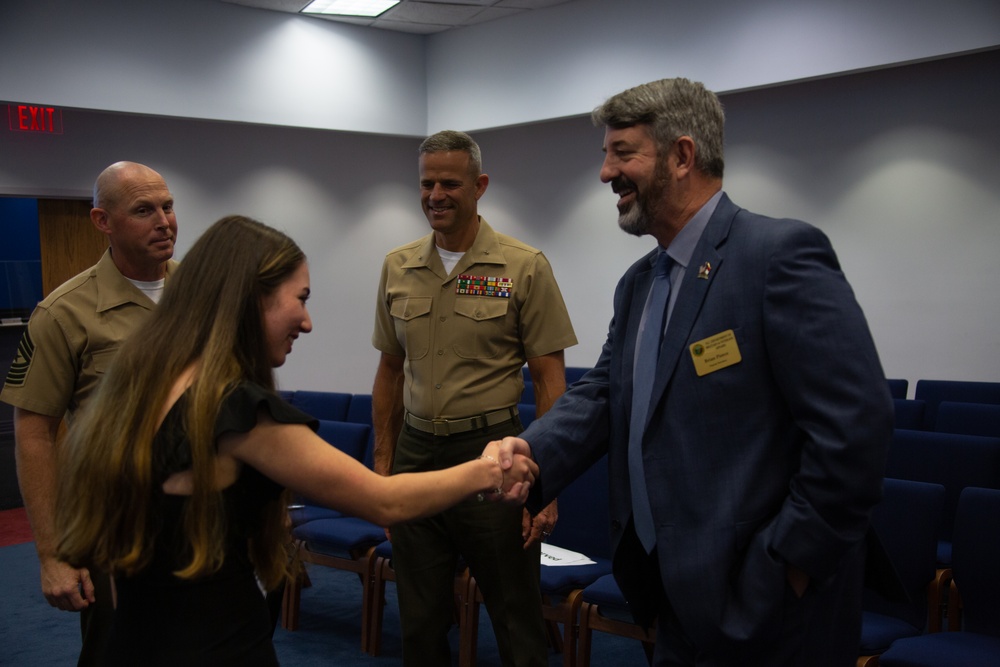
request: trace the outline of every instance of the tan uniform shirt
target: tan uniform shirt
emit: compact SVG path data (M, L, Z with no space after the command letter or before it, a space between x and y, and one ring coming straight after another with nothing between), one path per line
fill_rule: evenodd
M381 274L372 344L381 352L404 357L404 409L421 418L457 419L516 405L523 389L521 368L527 359L563 350L577 342L561 293L545 256L538 250L495 231L480 216L480 228L472 246L459 261L451 275L447 275L431 234L387 254Z
M72 416L89 398L122 342L140 326L156 305L117 270L107 250L98 263L59 286L36 307L31 316L0 396L0 400L20 408L52 417ZM167 268L168 274L176 268L178 262L170 261Z

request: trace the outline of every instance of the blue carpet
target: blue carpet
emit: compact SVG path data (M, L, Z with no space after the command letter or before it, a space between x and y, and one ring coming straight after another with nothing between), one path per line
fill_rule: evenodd
M387 601L380 657L374 658L362 653L360 647L360 611L361 589L357 575L315 566L308 567L313 586L303 590L299 629L294 632L276 630L275 645L279 658L285 667L313 667L335 665L346 667L393 667L401 665L400 637L394 584L387 585ZM0 547L0 665L14 667L75 666L80 644L78 615L57 610L49 606L40 592L38 565L33 543ZM593 640L592 666L646 665L645 656L638 642L596 633ZM478 667L500 667L492 627L484 608L481 612L478 645ZM457 628L450 635L456 665L458 637ZM549 660L550 667L562 666L562 655L552 654Z

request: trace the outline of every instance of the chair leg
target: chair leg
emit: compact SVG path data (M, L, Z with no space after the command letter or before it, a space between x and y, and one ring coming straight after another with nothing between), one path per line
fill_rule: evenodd
M307 572L301 560L301 551L304 547L304 543L297 539L294 544L292 571L296 573L293 581L288 583L285 587L282 595L281 614L281 624L283 629L290 631L297 631L301 594L301 589L312 586Z
M282 607L281 622L282 628L289 631L297 631L299 610L301 598L302 578L297 576L293 581L288 583L285 587L282 598Z
M363 653L370 653L371 649L372 633L371 625L372 609L377 604L374 598L374 572L376 559L373 547L368 552L365 570L361 575L363 589L362 594L362 606L361 649Z
M579 613L579 629L577 635L577 642L575 663L577 667L590 667L591 649L592 631L590 627L589 615L591 612L592 604L586 602L582 602Z
M475 578L466 572L463 578L465 585L460 608L459 631L460 635L459 648L459 667L475 667L477 654L480 594Z
M568 613L564 629L563 650L563 661L564 667L577 667L577 655L580 632L580 612L583 601L582 597L583 589L578 589L571 592L567 597L566 602Z
M549 645L550 645L555 653L563 653L566 643L560 631L558 622L550 617L544 620ZM548 596L543 596L543 604L551 606L551 601ZM571 665L564 663L564 667L571 667ZM567 625L567 631L569 626Z
M379 558L376 563L374 569L372 589L372 603L370 608L368 654L374 657L379 656L386 600L385 595L386 581L394 580L394 574L387 559Z

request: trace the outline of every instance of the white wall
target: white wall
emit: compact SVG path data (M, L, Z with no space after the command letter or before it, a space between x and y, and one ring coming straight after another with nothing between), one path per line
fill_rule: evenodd
M924 378L1000 381L1000 264L995 259L1000 247L1000 90L996 85L1000 50L915 65L723 96L728 118L726 190L738 204L765 214L804 218L828 232L870 321L887 375L915 380ZM113 160L133 158L163 172L176 197L180 222L179 256L214 219L231 212L243 212L285 229L301 243L311 260L315 333L301 338L279 377L285 387L370 392L377 356L370 346L373 301L382 258L387 250L426 232L417 197L416 139L375 135L76 111L65 114L66 134L53 136L0 132L0 194L86 195L96 174ZM590 366L597 357L611 314L612 289L620 274L653 243L618 231L613 194L598 179L602 134L585 116L476 133L492 181L479 209L493 225L543 249L554 266L581 342L566 352L569 365Z
M7 0L0 3L0 97L25 103L419 137L449 126L468 130L492 128L584 114L610 94L647 80L682 75L704 82L715 91L733 91L941 56L1000 45L1000 4L994 0L729 0L686 2L671 0L578 0L432 36L396 33L207 0L171 0L162 4L124 0Z
M148 114L417 136L426 128L425 43L421 36L358 27L296 15L243 7L212 0L170 0L162 4L132 0L5 0L0 3L0 98L28 103Z
M667 0L577 0L554 7L432 36L428 53L429 132L452 126L472 129L496 127L586 113L605 98L625 88L664 77L683 76L704 82L710 89L721 92L751 88L951 54L1000 44L1000 4L994 0L767 0L714 0L708 3Z

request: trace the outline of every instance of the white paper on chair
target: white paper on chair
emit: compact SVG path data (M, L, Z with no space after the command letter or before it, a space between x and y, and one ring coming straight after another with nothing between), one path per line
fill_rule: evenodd
M545 543L541 544L541 564L549 566L563 566L595 564L595 562L583 554L575 552Z

